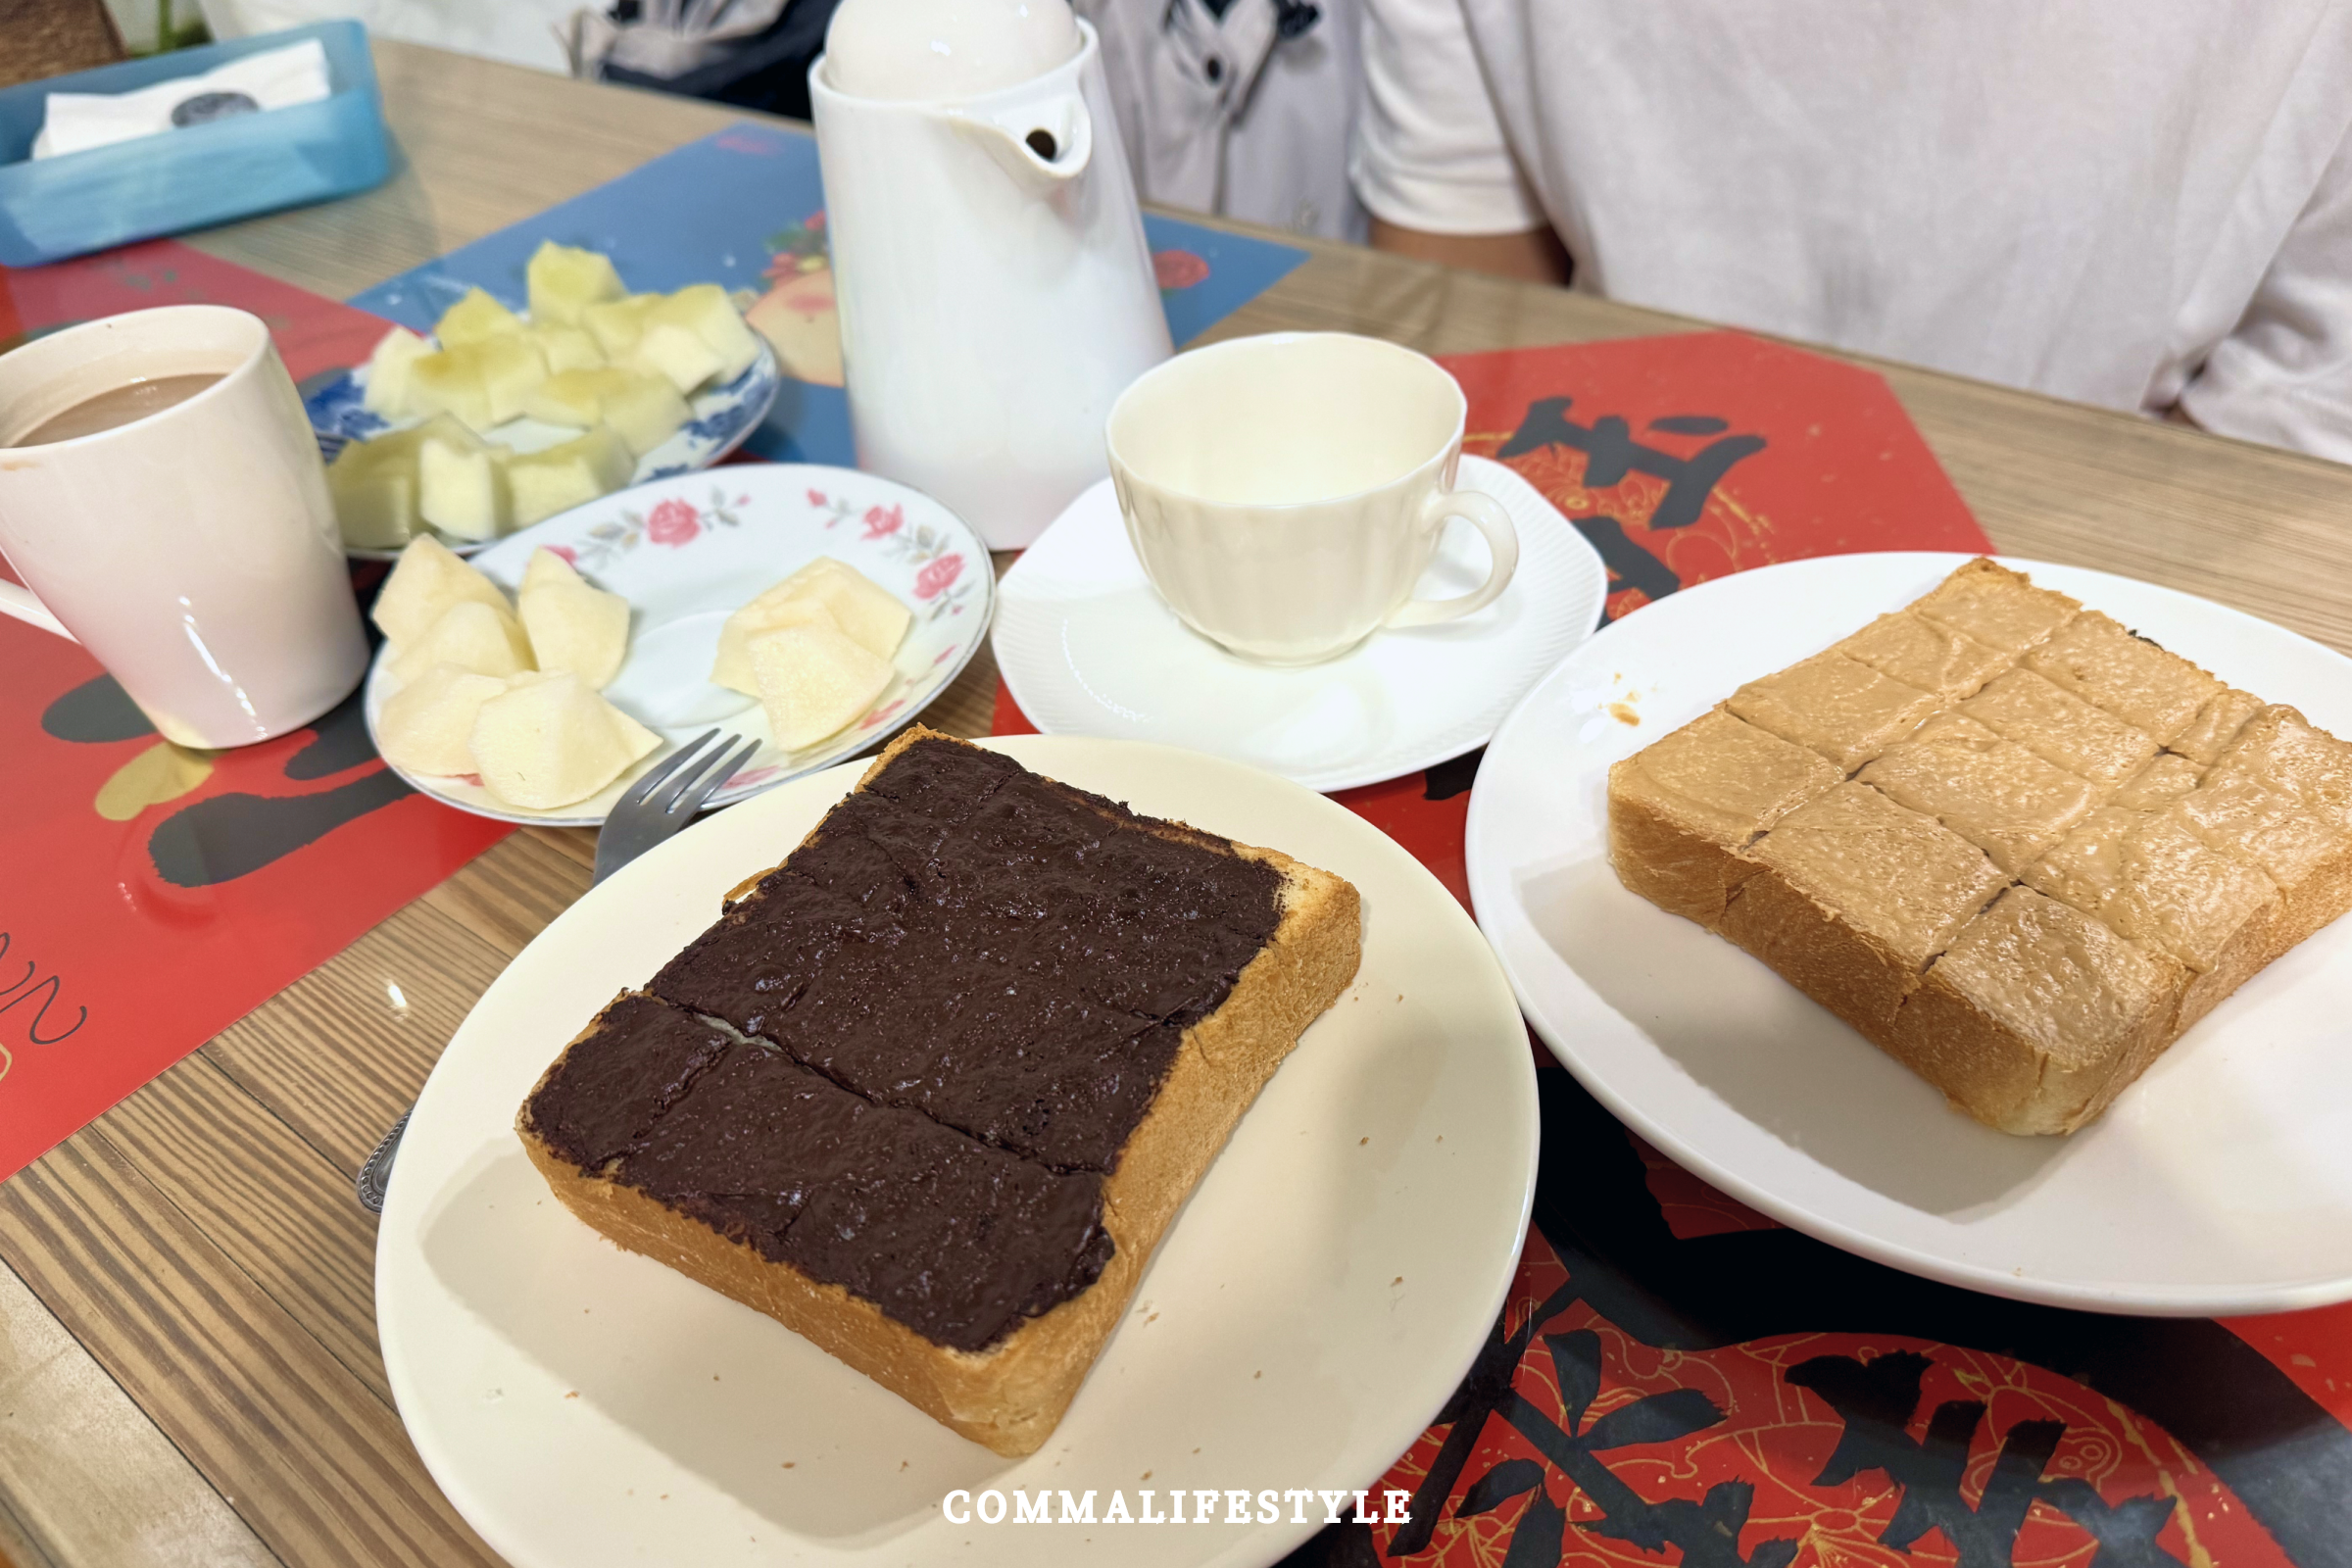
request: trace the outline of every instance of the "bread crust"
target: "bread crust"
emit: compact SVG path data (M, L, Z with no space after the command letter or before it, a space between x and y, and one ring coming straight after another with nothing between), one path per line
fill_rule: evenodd
M622 1248L648 1255L785 1325L970 1440L1009 1458L1033 1452L1049 1438L1122 1318L1157 1244L1238 1122L1304 1031L1352 983L1360 958L1360 898L1351 883L1277 852L1235 843L1233 853L1270 864L1283 878L1281 918L1271 938L1243 970L1220 1007L1186 1030L1166 1078L1102 1185L1103 1223L1116 1249L1095 1284L976 1352L933 1343L838 1285L823 1283L598 1172L581 1171L555 1153L529 1123L527 1098L515 1129L530 1157L564 1206ZM905 748L926 739L951 739L916 725L892 742L858 783L860 790ZM743 897L767 871L730 891L729 902ZM1182 824L1168 824L1162 834L1195 834ZM542 1087L564 1061L561 1055L539 1081Z

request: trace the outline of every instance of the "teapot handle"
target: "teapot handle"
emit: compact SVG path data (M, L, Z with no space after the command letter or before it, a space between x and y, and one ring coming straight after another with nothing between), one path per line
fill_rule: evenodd
M991 110L986 114L956 113L955 119L1023 189L1047 196L1075 178L1087 169L1093 151L1092 116L1078 91L1065 89Z

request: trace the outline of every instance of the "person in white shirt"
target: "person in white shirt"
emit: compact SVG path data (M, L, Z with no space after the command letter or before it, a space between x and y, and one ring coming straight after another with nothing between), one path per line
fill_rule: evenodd
M1574 287L1631 302L2128 410L2183 417L2214 431L2352 462L2352 0L1976 0L1969 4L1806 0L1368 0L1363 41L1367 92L1349 162L1378 247L1521 275L1556 278L1572 259Z

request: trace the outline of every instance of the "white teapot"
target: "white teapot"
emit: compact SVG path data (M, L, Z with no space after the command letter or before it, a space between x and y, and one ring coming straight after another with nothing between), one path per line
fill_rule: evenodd
M1025 547L1076 495L1107 474L1103 422L1120 390L1172 352L1155 277L1093 29L1061 0L844 0L809 74L850 404L861 467L926 491L969 520L994 549Z

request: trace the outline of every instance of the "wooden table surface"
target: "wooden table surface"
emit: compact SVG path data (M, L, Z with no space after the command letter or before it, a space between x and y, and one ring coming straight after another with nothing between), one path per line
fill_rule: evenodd
M359 1162L412 1099L458 1023L505 963L588 886L592 842L584 832L520 831L0 1188L0 1560L41 1565L460 1564L496 1562L425 1475L393 1408L374 1334L373 1223L351 1196ZM1984 527L2004 552L2114 570L2219 599L2352 653L2352 468L1912 368L1880 366ZM378 42L375 55L404 162L392 181L368 195L194 236L202 248L338 299L602 182L743 116L692 101L587 85L416 47ZM1311 260L1211 335L1311 327L1372 332L1437 353L1686 330L1695 323L1567 293L1447 271L1347 247L1313 243ZM986 733L996 672L984 650L931 720L965 734Z

